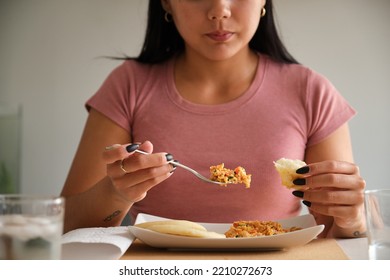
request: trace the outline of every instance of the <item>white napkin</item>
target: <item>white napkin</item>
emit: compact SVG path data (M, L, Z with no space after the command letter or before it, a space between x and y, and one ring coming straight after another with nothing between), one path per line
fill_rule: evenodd
M83 228L74 230L67 233L62 236L62 259L67 260L110 260L119 259L126 251L129 248L135 237L130 232L127 226L118 226L120 227L98 228Z

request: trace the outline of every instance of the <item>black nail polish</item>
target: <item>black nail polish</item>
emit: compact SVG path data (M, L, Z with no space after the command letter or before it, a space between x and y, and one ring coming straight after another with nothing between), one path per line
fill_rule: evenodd
M304 166L296 170L296 173L299 174L305 174L309 172L310 170L309 166Z
M131 144L127 146L126 149L128 153L134 152L135 150L139 148L139 144Z
M297 197L302 198L303 198L304 194L304 192L300 191L293 191L292 194Z
M301 202L308 207L311 207L311 202L304 200Z
M173 156L172 155L168 153L168 154L165 155L167 161L172 161L173 160Z
M305 185L306 183L306 179L304 178L300 178L293 180L293 184L296 185Z
M173 168L170 173L173 173L177 168L177 166L173 164L171 164ZM173 160L173 162L179 162L177 160Z
M177 169L177 166L173 164L170 165L173 167L171 171L169 172L172 173ZM173 162L179 162L177 160L173 160Z

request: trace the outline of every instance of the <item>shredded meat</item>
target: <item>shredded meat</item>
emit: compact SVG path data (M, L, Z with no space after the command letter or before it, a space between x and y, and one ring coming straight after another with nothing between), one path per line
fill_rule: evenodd
M245 184L246 188L250 188L251 179L251 175L246 173L245 169L243 167L239 166L232 170L224 167L224 163L218 165L210 167L210 179L214 181L225 183L231 183L236 184L241 183Z
M293 227L285 229L280 223L271 221L237 221L232 224L229 230L224 234L228 238L253 237L258 236L268 236L300 230L301 228L297 227Z

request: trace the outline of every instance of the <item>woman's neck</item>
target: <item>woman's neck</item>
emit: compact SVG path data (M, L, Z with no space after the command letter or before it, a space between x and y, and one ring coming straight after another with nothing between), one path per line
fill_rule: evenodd
M231 58L221 61L217 61L211 60L201 57L194 53L186 52L177 58L175 68L175 81L177 89L182 97L194 103L205 104L211 105L225 103L234 100L243 94L250 86L255 76L259 58L258 54L248 49L248 51L244 51Z

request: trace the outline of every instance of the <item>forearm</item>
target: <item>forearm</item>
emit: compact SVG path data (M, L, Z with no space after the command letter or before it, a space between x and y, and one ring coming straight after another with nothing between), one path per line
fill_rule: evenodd
M66 200L64 230L65 233L76 228L97 227L108 227L121 225L120 224L132 205L132 203L126 201L115 193L114 189L111 186L110 178L105 178L99 182L93 187L87 191L82 193L68 196L65 196Z

